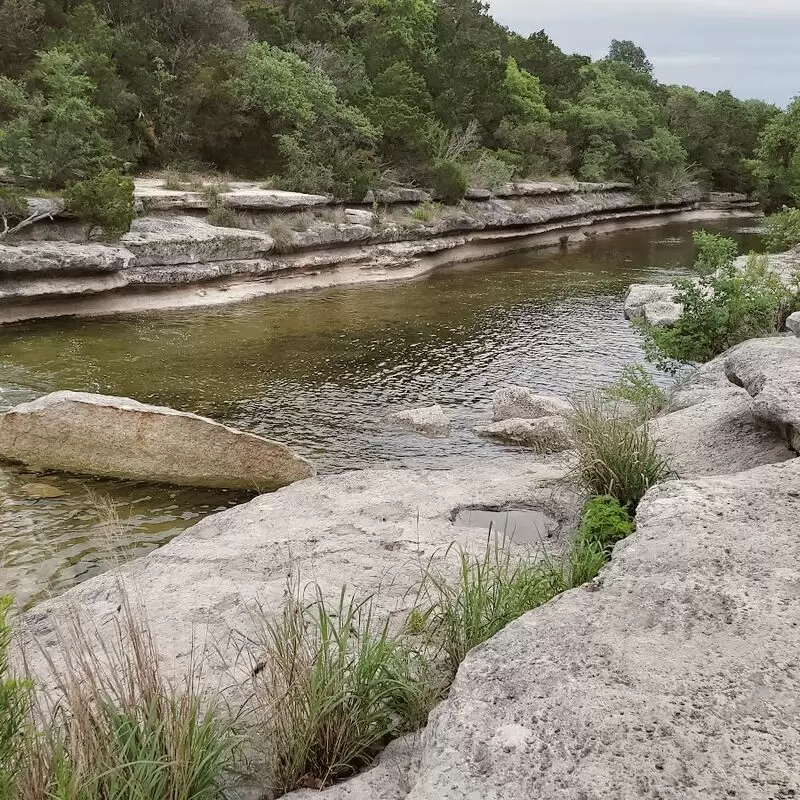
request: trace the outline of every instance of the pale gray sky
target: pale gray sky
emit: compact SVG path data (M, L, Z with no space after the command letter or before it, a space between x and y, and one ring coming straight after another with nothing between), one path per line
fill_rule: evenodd
M563 50L601 57L606 53L611 39L631 39L644 48L655 67L655 75L661 82L684 84L713 91L727 88L740 98L758 97L783 106L800 93L800 0L488 0L493 16L500 22L522 34L544 29Z

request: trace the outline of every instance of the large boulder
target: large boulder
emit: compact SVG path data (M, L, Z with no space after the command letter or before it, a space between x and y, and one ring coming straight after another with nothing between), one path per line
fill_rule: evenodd
M795 336L800 337L800 311L795 312L788 317L786 321L786 328L791 332L795 334Z
M384 420L391 424L406 428L430 437L441 437L449 435L451 428L451 421L441 406L437 404L429 407L404 410L387 415Z
M796 337L782 336L748 341L730 350L725 357L725 372L731 382L744 388L752 398L752 413L757 420L779 432L794 451L800 451L800 342Z
M659 307L663 304L674 305L675 288L670 285L644 284L632 284L629 289L624 301L624 318L631 320L646 317L646 311L649 306Z
M671 398L668 412L650 421L650 431L658 446L659 452L670 459L672 466L681 477L734 473L758 466L785 461L795 456L778 433L758 423L753 416L750 397L744 389L731 383L725 373L725 354L698 368Z
M131 399L68 391L60 391L14 407L0 416L0 459L23 464L33 468L158 483L264 491L312 476L315 472L309 463L282 444L231 428L198 415L140 403Z
M564 416L547 416L533 419L513 419L503 420L486 425L478 426L474 429L479 435L497 440L504 443L532 448L538 452L559 452L567 450L574 446L570 424Z
M729 476L666 483L650 491L639 507L636 533L615 548L614 558L593 585L571 591L529 613L468 654L445 701L434 712L422 736L419 766L407 758L405 768L367 794L349 793L335 786L329 797L420 800L520 800L584 800L599 798L658 800L787 799L797 794L800 769L800 737L797 604L800 581L800 459Z
M510 386L497 391L493 398L494 421L499 421L511 419L533 419L558 415L565 416L571 414L572 408L570 403L560 398L543 394L539 394L528 388L516 386Z

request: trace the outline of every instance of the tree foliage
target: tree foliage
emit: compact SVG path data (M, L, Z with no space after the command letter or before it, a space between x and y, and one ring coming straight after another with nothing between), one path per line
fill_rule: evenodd
M439 142L471 130L471 148L458 154L456 166L467 173L479 162L500 176L509 169L516 180L568 173L590 180L621 179L635 183L643 197L662 200L682 191L691 171L712 187L737 191L759 190L774 204L794 200L798 190L797 109L782 114L767 104L656 83L646 53L634 42L613 40L607 58L592 64L590 57L562 52L543 30L523 38L498 24L479 0L43 0L0 0L0 166L20 178L57 187L84 180L113 167L129 172L159 168L216 168L255 178L277 176L284 186L355 195L389 168L395 180L429 185L442 164Z

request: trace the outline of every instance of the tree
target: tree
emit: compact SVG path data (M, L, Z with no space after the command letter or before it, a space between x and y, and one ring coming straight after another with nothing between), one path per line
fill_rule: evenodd
M760 135L755 159L752 166L762 200L768 208L776 208L786 204L800 204L800 96L789 105L787 110L772 118Z
M24 107L0 129L0 162L7 164L13 174L56 187L65 185L69 181L91 177L109 164L112 158L110 142L99 133L104 121L103 114L92 102L91 98L96 86L81 70L75 58L68 53L55 49L40 53L35 73L36 88Z
M626 63L636 71L652 77L653 69L653 65L648 59L644 50L633 42L629 40L618 40L614 39L611 43L607 57L608 61Z

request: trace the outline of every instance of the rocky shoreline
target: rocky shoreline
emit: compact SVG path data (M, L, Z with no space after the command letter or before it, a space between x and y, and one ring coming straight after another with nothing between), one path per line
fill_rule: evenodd
M800 736L793 699L800 687L791 665L799 641L794 619L800 561L795 525L800 509L800 340L792 335L748 341L699 369L652 423L654 436L682 476L648 491L637 512L637 532L617 546L611 563L593 584L568 592L525 616L467 656L452 690L421 735L393 744L375 769L324 792L334 800L435 800L473 796L501 800L530 795L552 798L602 796L659 798L788 797L796 790ZM291 576L316 583L325 596L336 597L344 584L359 596L374 594L379 610L401 621L423 562L442 560L451 542L479 552L486 544L486 529L453 525L462 509L529 509L546 515L554 524L543 544L554 553L562 552L581 506L571 486L569 453L553 456L519 455L451 470L368 470L311 478L206 519L159 550L34 607L21 618L22 638L56 658L61 634L76 616L100 638L116 629L123 586L152 630L164 671L181 676L202 643L204 689L234 704L247 694L256 655L246 647L255 611L276 614ZM555 411L516 390L497 398L496 413L521 419ZM33 657L34 672L46 676L46 659Z
M117 245L84 241L81 228L54 206L52 218L25 230L25 237L0 244L0 323L67 315L88 315L225 304L269 294L338 285L413 278L438 267L537 247L575 244L595 235L676 221L751 215L751 210L739 207L701 209L699 193L689 193L683 200L657 207L645 203L625 184L585 184L519 183L491 192L473 190L459 207L440 206L425 192L410 189L371 193L361 204L343 204L326 197L263 189L251 184L232 184L214 200L230 215L225 228L211 216L209 193L165 190L156 181L139 180L135 192L141 215Z

